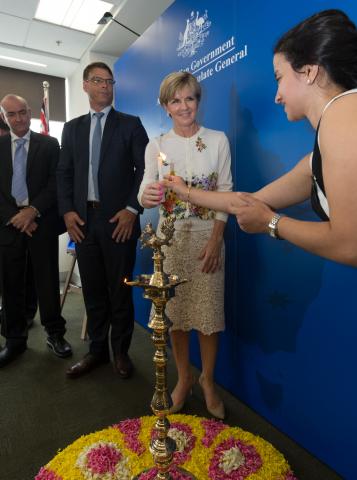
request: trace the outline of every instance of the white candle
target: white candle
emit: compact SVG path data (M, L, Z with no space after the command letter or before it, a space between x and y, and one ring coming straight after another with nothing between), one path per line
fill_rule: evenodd
M186 179L188 187L191 188L192 184L192 171L189 169L188 168L186 175ZM186 202L186 207L185 214L185 218L188 218L190 214L190 204L187 200Z
M169 171L170 175L175 175L175 169L174 162L172 161L170 161L170 173Z
M163 171L162 167L166 164L166 154L162 152L159 152L157 159L158 159L158 165L159 181L163 180Z
M192 171L189 169L187 172L187 179L188 187L191 187L192 185Z

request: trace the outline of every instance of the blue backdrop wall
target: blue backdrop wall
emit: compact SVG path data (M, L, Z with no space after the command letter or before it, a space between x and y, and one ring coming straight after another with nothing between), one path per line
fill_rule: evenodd
M277 242L265 236L248 236L240 231L231 217L226 233L227 256L226 271L226 332L222 335L217 371L218 382L283 431L348 479L357 479L354 454L356 450L357 400L356 374L357 302L356 296L357 270L315 257L285 242ZM280 35L296 23L314 12L327 8L342 8L357 22L357 5L353 1L341 0L334 2L320 0L292 2L280 0L247 2L238 0L177 0L135 43L115 65L117 109L140 116L150 136L158 135L171 127L169 120L157 103L159 85L163 77L171 71L186 69L198 77L203 88L203 98L200 110L200 120L205 126L225 131L231 143L233 176L236 190L253 191L289 170L301 157L312 149L314 133L306 123L289 124L281 107L274 105L276 87L272 66L272 47ZM149 306L137 290L135 296L138 322L146 326ZM139 251L136 272L149 272L153 269L149 252ZM290 214L298 218L315 219L308 203L290 210ZM200 366L196 340L192 344L192 361ZM147 211L141 222L156 221L156 211Z

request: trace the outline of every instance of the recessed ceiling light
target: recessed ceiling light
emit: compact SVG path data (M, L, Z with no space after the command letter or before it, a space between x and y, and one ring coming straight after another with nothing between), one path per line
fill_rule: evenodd
M8 56L0 55L0 58L3 59L21 63L47 68L47 65L42 63L25 60L13 57Z
M113 4L100 0L63 0L55 2L52 0L40 0L35 16L36 19L48 22L78 30L84 31L90 33L94 33L98 27L97 21L105 12L113 7Z

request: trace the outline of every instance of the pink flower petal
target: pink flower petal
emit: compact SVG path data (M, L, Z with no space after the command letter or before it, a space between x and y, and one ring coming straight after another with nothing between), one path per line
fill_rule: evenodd
M36 475L35 480L62 480L62 478L46 468L47 467L41 467L41 468L38 474Z
M216 447L209 469L210 478L213 480L244 480L250 475L258 471L263 463L261 457L253 446L245 443L232 437L222 442ZM220 467L220 463L223 452L234 447L238 448L244 456L245 460L245 463L235 470L227 473Z
M202 440L201 443L207 448L211 446L214 440L219 433L227 427L223 422L214 420L212 419L202 419L201 424L205 430L205 435Z
M87 457L87 465L90 470L94 473L99 474L110 473L114 473L117 463L122 459L122 455L120 451L108 445L101 445L101 446L94 448L88 452Z

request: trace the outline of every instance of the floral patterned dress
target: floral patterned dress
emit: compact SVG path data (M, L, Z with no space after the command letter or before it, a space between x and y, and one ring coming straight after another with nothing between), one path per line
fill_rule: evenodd
M166 312L173 323L172 329L187 331L194 329L207 335L224 330L224 243L221 251L222 269L213 274L201 273L202 263L199 257L211 235L215 220L227 221L227 214L218 212L183 201L179 200L172 191L167 191L164 200L160 206L160 218L158 230L162 221L173 213L176 217L173 246L165 250L164 270L168 273L174 273L189 281L176 289L176 296L168 302ZM166 174L172 172L182 177L193 188L215 191L231 191L232 187L230 147L227 138L223 132L213 130L201 127L195 135L188 138L179 136L172 129L166 134L151 140L147 147L145 157L145 173L138 195L139 203L146 185L162 178Z

